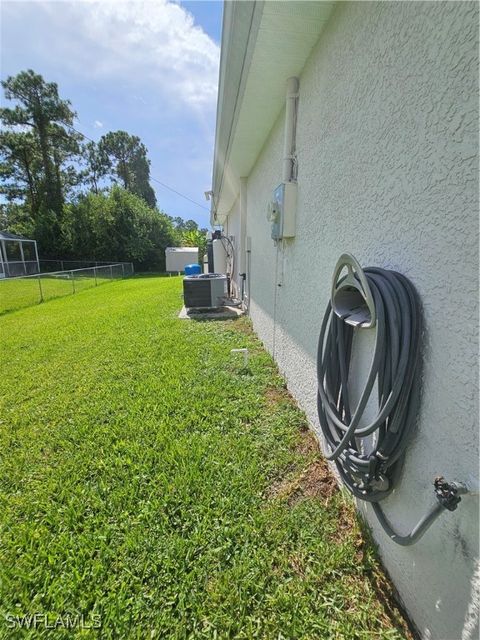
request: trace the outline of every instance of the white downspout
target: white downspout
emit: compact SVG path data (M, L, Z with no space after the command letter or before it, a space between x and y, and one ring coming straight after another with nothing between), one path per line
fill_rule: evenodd
M240 178L240 235L239 258L239 269L240 273L244 273L246 269L246 233L247 211L247 178Z
M297 77L292 77L287 80L286 101L285 126L283 162L282 178L282 182L289 182L296 181L296 145L295 141L296 133L297 107L298 101L299 81Z
M282 242L276 242L275 269L273 303L273 322L272 355L275 360L276 354L277 303L279 291L283 284L285 237L294 237L295 233L297 165L296 152L296 135L297 111L299 92L299 81L297 77L291 77L287 80L286 89L286 95L284 141L282 176L283 190L283 199ZM279 256L281 260L281 277L279 282L278 271ZM280 248L282 249L280 257Z
M245 298L247 297L247 276L247 253L246 238L247 216L247 178L243 176L240 180L240 200L239 204L240 218L240 239L238 251L239 259L239 268L238 272L240 291L242 290L242 278L243 280L244 298L241 302L245 304L246 309L248 306L248 302ZM245 274L245 276L240 276L240 274Z

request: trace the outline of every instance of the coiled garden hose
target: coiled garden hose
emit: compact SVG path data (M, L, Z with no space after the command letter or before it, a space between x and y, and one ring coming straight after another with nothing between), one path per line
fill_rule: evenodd
M460 500L458 494L464 492L461 485L449 484L439 477L435 482L435 492L438 502L407 536L398 535L390 525L378 503L390 495L398 480L405 452L411 439L420 404L420 361L422 322L419 299L413 284L404 276L394 271L373 267L362 269L352 255L344 254L337 264L332 292L332 298L327 307L320 331L317 358L318 391L317 400L319 421L325 439L331 451L326 457L335 462L341 478L346 486L356 498L370 502L382 526L392 540L404 546L417 541L445 509L453 510ZM376 325L376 339L370 368L356 408L352 406L348 383L355 332L361 327L370 327ZM376 384L378 399L378 410L373 420L365 424L364 413ZM348 269L348 276L335 281L345 265Z

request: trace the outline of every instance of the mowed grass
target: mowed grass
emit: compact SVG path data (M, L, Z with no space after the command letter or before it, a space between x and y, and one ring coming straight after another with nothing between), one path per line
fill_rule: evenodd
M336 490L301 413L289 397L273 363L249 328L248 321L200 322L179 320L181 279L149 277L120 281L0 317L2 352L0 450L1 459L0 546L0 637L165 638L359 639L408 637L408 629L388 596L390 588L379 569L372 547L362 537L350 500ZM55 622L59 616L79 616L73 629L47 629L40 619L36 629L12 628L12 617L38 613ZM229 349L248 346L251 356L248 371ZM101 629L89 628L100 619Z
M13 311L56 298L73 294L109 281L105 275L100 275L96 278L90 275L80 275L76 273L73 280L69 272L59 274L44 274L40 277L34 276L15 278L0 279L0 315L7 312Z

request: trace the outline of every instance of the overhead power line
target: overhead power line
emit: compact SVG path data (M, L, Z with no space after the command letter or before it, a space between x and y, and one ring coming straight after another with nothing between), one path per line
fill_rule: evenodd
M165 188L195 205L209 212L210 212L210 208L194 200L170 186L156 178L150 175L150 180L156 182ZM82 132L78 130L72 125L64 121L60 120L61 124L76 132L79 135L85 139L97 145L97 142ZM29 102L25 96L21 96L25 101Z
M155 182L186 200L207 211L211 210L203 204L199 203L165 183L154 177L150 175L150 180ZM71 125L67 123L62 121L62 125L63 124L71 129L84 138L96 144L96 142L85 134L77 129Z
M196 205L206 210L206 211L210 211L210 209L204 205L199 203L178 191L166 184L156 178L152 176L149 176L151 180L158 183L165 188Z
M210 209L204 205L194 200L170 186L156 178L150 175L150 180L158 183L165 188L178 195L186 200L207 211L210 211ZM73 126L63 121L60 122L67 127L74 131L79 135L93 143L97 144L95 140L94 140L82 132L78 130Z

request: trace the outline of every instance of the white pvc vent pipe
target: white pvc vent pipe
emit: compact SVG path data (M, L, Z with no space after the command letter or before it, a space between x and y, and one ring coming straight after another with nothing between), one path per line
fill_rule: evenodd
M285 126L282 180L284 182L296 181L296 146L295 142L296 132L297 108L298 101L299 81L297 77L292 77L287 80L286 101Z

